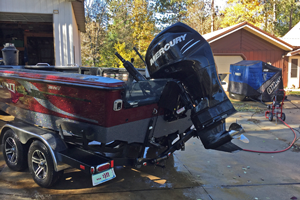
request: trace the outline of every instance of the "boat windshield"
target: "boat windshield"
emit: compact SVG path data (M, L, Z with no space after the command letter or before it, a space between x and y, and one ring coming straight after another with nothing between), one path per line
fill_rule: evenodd
M160 96L165 86L168 81L167 79L154 79L156 80L151 80L135 82L135 81L131 82L127 82L126 92L125 101L125 107L134 107L155 103L159 102Z

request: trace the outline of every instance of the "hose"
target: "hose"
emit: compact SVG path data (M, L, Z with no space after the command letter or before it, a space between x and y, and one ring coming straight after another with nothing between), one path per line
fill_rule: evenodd
M292 128L280 118L279 117L277 118L281 121L288 127L293 131L294 135L294 139L290 145L285 149L277 151L260 151L245 149L242 150L244 151L250 152L261 153L280 153L286 151L291 148L297 139L297 137L295 131L292 129L294 128Z

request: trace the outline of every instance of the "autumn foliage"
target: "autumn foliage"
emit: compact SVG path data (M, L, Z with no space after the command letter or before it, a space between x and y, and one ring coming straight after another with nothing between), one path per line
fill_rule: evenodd
M221 27L225 27L234 25L246 21L260 28L263 22L263 17L262 12L264 8L264 4L259 0L228 0L227 3L228 5L222 13L224 14L224 17L221 23Z
M166 27L178 21L183 22L195 29L202 35L214 31L246 21L276 36L282 36L296 24L300 19L300 0L227 0L226 4L220 5L213 0L110 0L85 0L86 24L86 33L82 33L81 37L82 49L82 63L86 66L113 67L123 67L114 54L117 52L127 60L134 58L134 65L139 68L145 67L142 61L133 50L133 46L137 48L143 57L146 55L147 48L156 34Z

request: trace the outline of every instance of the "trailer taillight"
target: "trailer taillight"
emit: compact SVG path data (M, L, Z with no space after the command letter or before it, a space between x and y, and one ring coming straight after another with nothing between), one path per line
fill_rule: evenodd
M96 169L97 169L97 172L100 172L106 170L110 168L110 163L104 163L106 164L98 165Z
M85 166L84 165L80 165L80 169L85 170Z

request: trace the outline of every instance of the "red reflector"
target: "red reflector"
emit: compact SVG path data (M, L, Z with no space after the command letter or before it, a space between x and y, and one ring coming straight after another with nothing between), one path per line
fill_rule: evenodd
M114 166L114 160L111 160L110 167L113 168Z
M92 166L90 170L91 174L94 174L95 172L94 166L93 168Z
M96 169L97 169L97 172L100 172L106 170L110 168L110 163L104 163L106 164L98 165Z
M85 170L85 166L81 165L80 164L80 169Z

